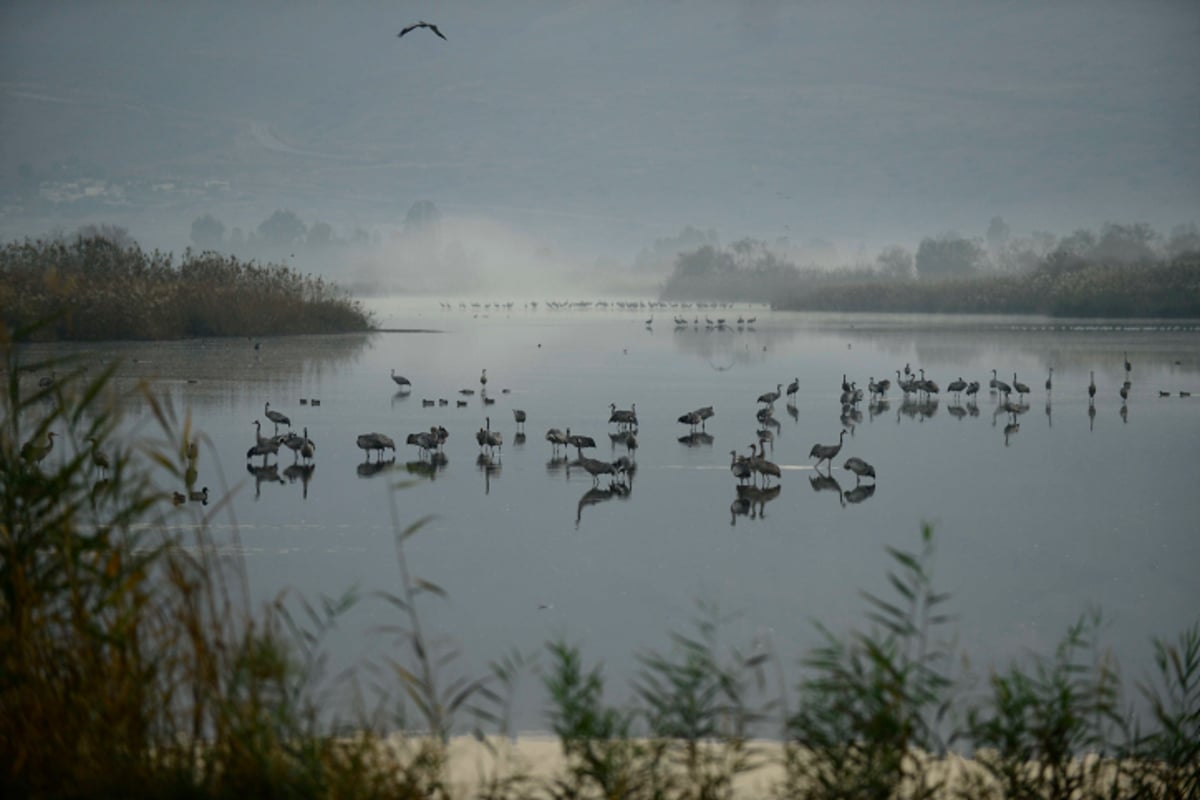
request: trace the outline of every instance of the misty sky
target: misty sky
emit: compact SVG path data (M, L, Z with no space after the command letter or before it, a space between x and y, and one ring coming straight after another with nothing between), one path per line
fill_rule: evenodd
M42 179L64 160L110 180L176 183L151 198L62 211L65 229L86 222L115 222L152 245L182 250L192 221L205 212L250 230L279 207L347 229L396 227L414 201L431 200L446 214L475 218L555 252L630 261L639 249L688 225L716 229L725 242L744 236L834 241L846 254L950 231L982 236L992 215L1003 216L1017 233L1040 229L1061 234L1106 222L1149 222L1161 231L1200 219L1200 2L1071 2L635 2L215 2L131 2L4 2L0 12L0 228L5 238L43 233L56 219L12 201L24 162ZM438 23L448 42L421 30L397 40L396 31L419 18Z

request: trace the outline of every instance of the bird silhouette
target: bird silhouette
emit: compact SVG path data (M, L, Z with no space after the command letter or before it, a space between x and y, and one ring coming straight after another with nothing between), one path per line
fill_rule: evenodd
M875 479L875 471L872 465L857 457L850 457L844 464L844 469L853 472L856 476L856 484L864 477L868 477Z
M847 431L843 429L839 435L839 443L836 445L830 445L814 444L810 452L810 458L817 458L816 466L819 466L822 461L827 461L831 463L833 458L837 456L841 449L844 437Z
M427 28L440 38L448 40L441 32L436 25L424 21L420 21L404 28L397 34L398 38L403 36L412 31L419 28Z

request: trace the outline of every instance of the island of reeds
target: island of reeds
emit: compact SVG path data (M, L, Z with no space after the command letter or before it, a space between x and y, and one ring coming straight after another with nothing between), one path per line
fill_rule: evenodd
M135 243L115 241L100 234L79 237L16 241L0 247L0 320L10 329L41 340L159 340L214 336L253 336L358 332L372 328L370 315L343 290L321 278L304 275L284 265L246 261L213 252L186 251L180 259L158 251L147 252Z
M954 643L952 599L936 588L933 532L926 526L912 548L889 549L892 565L881 593L864 592L865 624L848 632L821 629L821 643L797 663L784 663L774 645L726 643L719 611L700 604L695 626L642 653L629 701L614 702L598 655L585 659L585 644L555 639L538 651L499 653L482 674L469 674L444 632L432 630L421 612L446 592L417 573L405 550L422 521L396 531L397 579L387 592L347 591L342 597L281 596L255 608L242 566L209 532L209 522L233 518L221 496L197 504L163 486L187 486L189 468L212 444L146 385L118 390L110 368L86 371L64 360L22 364L15 334L0 324L0 771L0 796L16 797L561 798L680 800L711 798L1194 798L1200 796L1200 621L1170 640L1152 640L1153 668L1131 688L1102 643L1103 625L1090 613L1064 631L1057 647L972 676ZM391 610L383 654L359 672L330 676L325 635L364 602ZM547 726L558 743L549 773L506 756L515 686L532 672L541 685ZM488 745L470 789L452 778L454 734L478 731ZM158 422L132 442L121 437L119 391L132 391ZM53 368L60 379L36 383L30 376ZM390 518L401 519L394 490Z

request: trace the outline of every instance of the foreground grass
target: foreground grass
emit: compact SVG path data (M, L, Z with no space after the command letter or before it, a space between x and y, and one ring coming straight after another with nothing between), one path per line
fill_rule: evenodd
M400 590L386 595L312 599L285 596L252 608L240 563L220 559L203 523L226 510L223 503L174 505L156 483L164 475L179 486L197 458L187 447L199 434L144 387L136 389L157 420L158 432L132 444L121 442L110 374L74 372L69 363L20 364L11 336L0 326L5 371L0 456L0 791L4 797L177 796L195 798L254 797L721 798L736 797L1196 797L1200 789L1200 623L1170 642L1153 642L1157 674L1138 689L1152 713L1142 724L1130 719L1116 669L1095 639L1100 622L1087 616L1065 633L1056 652L996 671L977 692L952 672L959 659L947 636L949 598L934 589L932 532L926 527L915 551L893 550L886 595L866 594L868 627L845 635L823 630L824 642L800 664L798 679L768 650L743 651L722 643L720 614L702 607L694 628L643 654L631 705L607 702L605 676L573 642L551 640L541 654L505 653L481 676L462 675L455 653L424 627L420 609L443 590L411 572L404 547L421 523L402 528L392 501ZM393 608L392 651L366 675L335 681L325 671L324 635L345 614L368 600ZM483 738L472 752L449 736L457 730L508 734L506 709L521 675L539 674L555 739L549 764L501 738ZM66 377L43 388L22 390L19 368L53 368ZM356 700L351 713L330 719L331 693L348 689Z
M102 236L78 237L72 240L12 242L0 248L0 319L11 331L46 340L172 339L203 336L256 336L274 334L336 333L369 330L372 321L360 305L335 286L280 265L262 265L212 253L186 253L177 265L172 255L145 252L135 245L120 247ZM53 324L34 327L41 320L53 320Z

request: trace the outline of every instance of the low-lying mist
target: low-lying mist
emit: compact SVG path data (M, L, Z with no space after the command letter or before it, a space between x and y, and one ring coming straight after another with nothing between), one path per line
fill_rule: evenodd
M465 216L446 216L417 230L399 230L383 233L372 245L347 251L344 263L331 269L332 276L357 295L427 294L541 298L582 292L626 295L655 293L660 277L632 271L629 266L612 261L592 259L563 250L488 218Z

